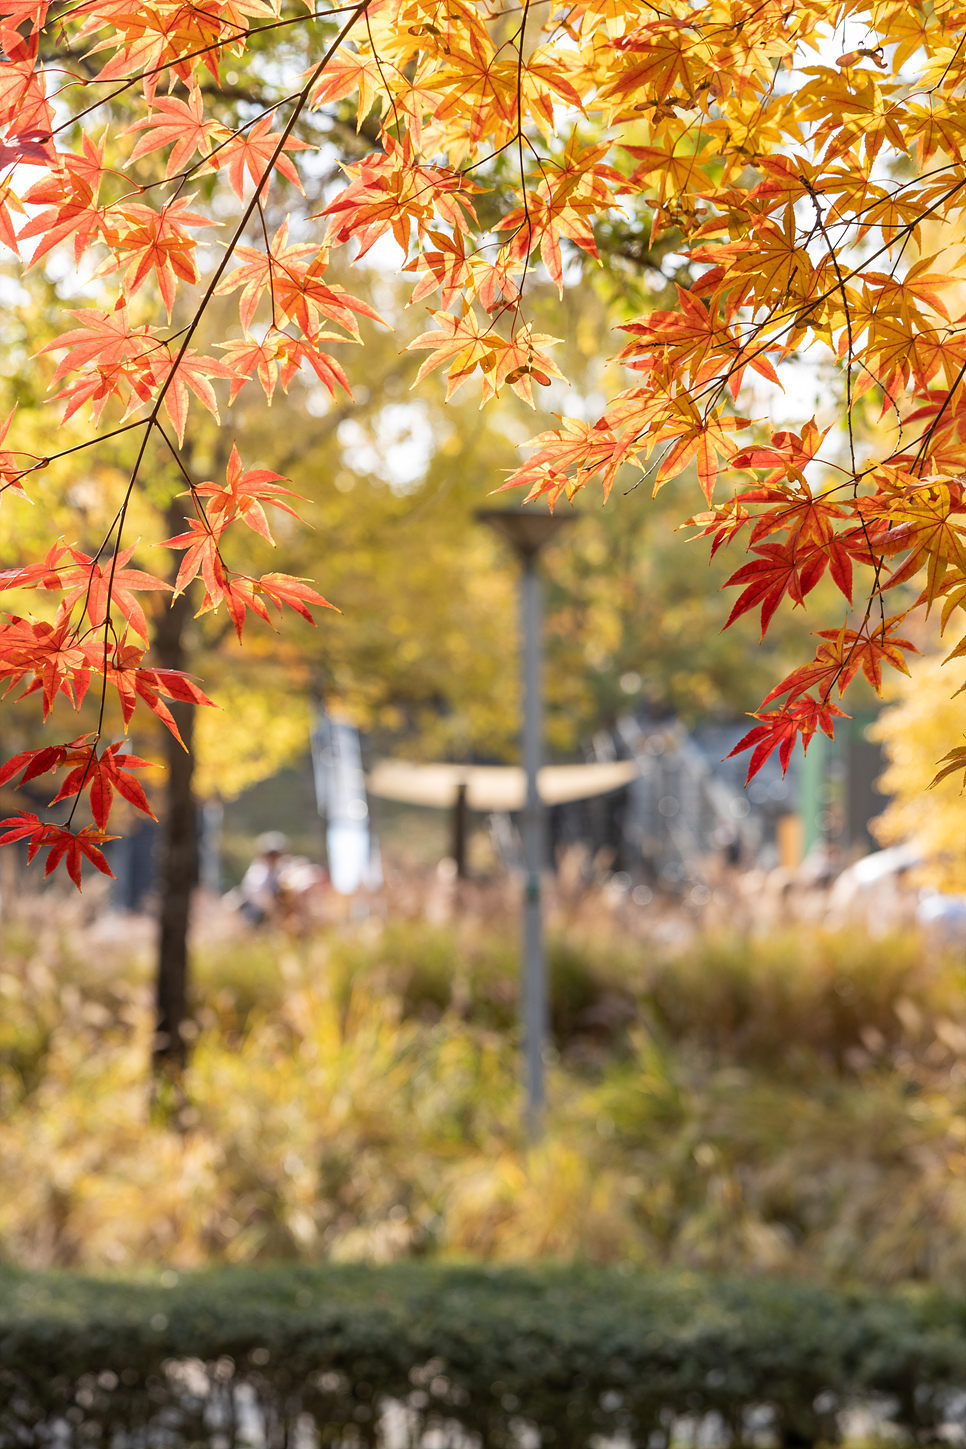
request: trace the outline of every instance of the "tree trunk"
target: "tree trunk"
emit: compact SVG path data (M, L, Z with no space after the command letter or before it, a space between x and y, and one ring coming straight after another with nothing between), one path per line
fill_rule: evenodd
M457 794L452 813L452 856L456 865L457 878L462 879L468 878L467 857L468 814L466 784L462 783L457 788Z
M188 937L192 893L197 880L197 804L192 787L195 760L192 747L194 706L173 701L170 707L187 749L183 748L169 731L164 732L168 775L162 837L160 924L156 987L156 1033L153 1050L155 1071L176 1079L186 1062L186 1039L182 1029L187 1019ZM183 594L159 614L153 647L162 668L184 670L187 664L185 630L193 613L188 598ZM169 511L168 528L173 534L183 529L183 511L178 503Z

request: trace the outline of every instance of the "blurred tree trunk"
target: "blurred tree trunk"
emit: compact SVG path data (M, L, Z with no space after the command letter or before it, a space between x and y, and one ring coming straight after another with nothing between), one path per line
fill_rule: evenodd
M182 1029L187 1018L188 936L192 893L197 879L197 805L192 785L195 762L193 743L194 706L172 701L170 707L187 749L183 748L169 731L163 731L168 772L162 832L162 850L160 876L160 924L156 984L156 1031L153 1056L156 1073L177 1077L186 1062L186 1042ZM193 613L188 597L183 594L157 615L153 647L161 668L185 670L187 662L186 630ZM184 510L181 500L174 500L167 514L168 533L177 534L184 529Z

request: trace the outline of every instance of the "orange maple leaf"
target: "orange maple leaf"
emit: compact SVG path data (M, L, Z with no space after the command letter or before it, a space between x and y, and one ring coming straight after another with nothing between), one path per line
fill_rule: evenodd
M127 296L134 296L153 271L170 320L179 279L193 284L199 279L195 255L197 243L185 229L218 226L217 222L188 210L186 200L175 200L156 211L138 203L128 203L109 212L106 239L114 256L98 269L97 275L104 275L125 267L124 288Z
M238 517L274 546L274 542L262 504L268 501L293 517L298 518L296 511L281 500L285 497L299 498L293 490L277 486L289 480L268 469L255 469L244 473L237 448L233 445L226 472L226 482L224 486L209 481L198 485L192 490L193 494L211 499L207 507L207 515L213 526L219 530Z

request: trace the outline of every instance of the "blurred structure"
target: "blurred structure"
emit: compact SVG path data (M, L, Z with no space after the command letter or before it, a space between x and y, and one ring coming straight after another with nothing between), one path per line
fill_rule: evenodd
M524 770L516 766L439 763L424 764L384 758L376 763L366 779L370 794L394 801L450 810L453 816L453 855L459 877L466 877L467 816L470 811L491 815L522 811L526 800L527 782ZM537 787L540 800L545 807L586 799L622 788L638 775L635 761L609 761L584 764L544 766L537 770Z
M112 902L117 911L138 912L144 908L151 893L157 886L160 828L154 820L144 820L135 824L118 839L108 843L106 854L115 876L112 886Z
M729 872L781 870L828 883L873 848L868 824L888 803L874 784L884 766L880 747L865 739L866 719L838 721L837 741L814 738L805 760L797 750L784 779L775 754L746 789L747 754L726 758L747 729L747 721L706 725L689 732L680 721L637 710L586 741L584 763L545 765L538 770L538 792L547 817L542 859L553 870L567 851L578 846L595 879L626 877L622 885L698 904ZM515 875L525 869L521 830L526 776L521 766L374 760L366 774L362 743L351 721L320 713L313 730L311 760L262 783L237 802L199 811L200 882L213 894L240 881L259 834L282 825L300 856L318 861L321 815L335 891L379 890L382 879L380 848L371 830L374 801L396 802L386 828L396 838L395 859L405 830L431 837L427 864L449 855L457 878L468 878L472 861L482 877L501 866ZM147 822L107 848L117 879L111 891L115 909L144 911L156 887L155 824ZM439 811L438 824L427 828L426 807Z
M355 725L346 718L320 710L311 734L312 758L317 811L326 820L326 847L331 884L338 894L351 895L361 888L377 890L383 881L378 843L371 838L369 815L359 736Z
M597 762L632 760L638 770L625 789L594 800L560 806L550 812L551 855L567 845L586 843L593 856L610 856L612 870L668 888L706 887L717 869L731 867L796 870L807 858L834 873L873 847L868 823L887 803L874 784L884 765L880 748L864 738L865 720L841 721L838 741L814 738L806 758L797 750L784 779L776 752L746 789L747 755L727 758L746 731L746 723L705 726L689 733L678 720L653 718L644 711L618 719L616 727L593 736L587 755Z

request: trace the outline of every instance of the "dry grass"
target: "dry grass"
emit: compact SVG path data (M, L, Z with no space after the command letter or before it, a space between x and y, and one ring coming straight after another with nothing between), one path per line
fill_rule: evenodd
M695 938L678 952L621 931L603 905L558 918L553 957L556 1054L548 1069L548 1133L536 1150L522 1143L513 1033L515 952L509 921L480 908L444 925L415 919L333 926L300 942L267 934L204 942L197 947L197 1025L185 1105L176 1113L153 1104L145 1073L151 1024L147 947L46 899L5 920L0 988L0 1257L27 1265L193 1264L287 1257L385 1260L421 1251L510 1261L540 1257L650 1263L891 1284L915 1277L966 1290L966 1021L962 965L923 953L915 939L879 940L812 931L758 939Z

